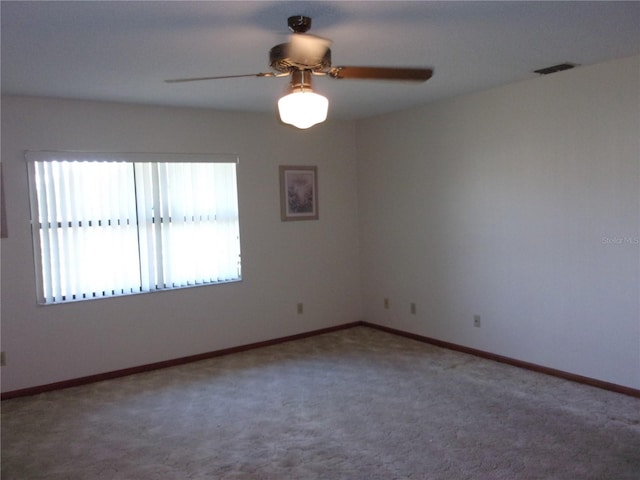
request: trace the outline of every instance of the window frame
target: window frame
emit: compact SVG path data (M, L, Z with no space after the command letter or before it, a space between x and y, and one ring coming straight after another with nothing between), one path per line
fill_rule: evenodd
M30 221L32 237L36 286L37 303L44 306L64 304L83 301L158 292L162 291L230 283L242 281L241 256L240 214L238 180L238 172L239 158L237 154L227 153L157 153L127 152L101 152L50 150L26 150L24 154L28 171L28 185L31 217ZM216 163L233 164L235 183L233 195L237 214L237 231L238 273L237 277L226 280L222 280L184 285L156 287L146 290L118 293L107 295L89 296L85 298L70 298L58 299L51 301L45 297L43 276L45 272L40 234L41 228L40 222L36 180L36 162L56 162L122 162L135 164L148 163L160 164L165 163ZM135 227L140 229L140 221L136 215ZM137 259L141 260L140 252Z

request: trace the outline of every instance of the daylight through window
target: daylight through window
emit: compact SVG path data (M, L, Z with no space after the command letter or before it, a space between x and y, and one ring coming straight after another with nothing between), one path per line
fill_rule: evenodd
M47 304L241 280L239 228L236 176L237 157L228 155L102 154L91 153L27 152L31 193L32 227L38 284L38 302Z

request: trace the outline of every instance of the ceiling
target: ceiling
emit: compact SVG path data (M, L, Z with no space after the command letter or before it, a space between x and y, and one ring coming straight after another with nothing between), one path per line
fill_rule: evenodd
M640 54L640 2L588 2L334 1L126 1L43 2L1 1L1 93L46 96L243 111L275 113L277 100L287 87L287 78L243 78L176 84L163 83L168 78L269 72L268 49L287 40L287 17L298 14L313 17L311 33L332 39L332 65L434 67L434 77L423 84L381 81L316 78L313 88L330 99L329 118L355 119L382 114L536 77L533 70L568 61L583 66Z

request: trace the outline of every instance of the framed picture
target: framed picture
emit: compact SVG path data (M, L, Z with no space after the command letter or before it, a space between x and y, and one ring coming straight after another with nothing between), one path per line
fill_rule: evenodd
M8 234L6 212L5 200L4 189L4 182L2 172L2 167L0 163L0 238L8 238Z
M319 218L318 211L318 191L317 170L317 166L279 166L280 184L281 210L281 221L316 220Z

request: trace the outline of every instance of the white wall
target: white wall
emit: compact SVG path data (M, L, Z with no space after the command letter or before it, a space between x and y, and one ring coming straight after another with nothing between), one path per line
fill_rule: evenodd
M633 388L640 388L640 258L639 254L640 188L640 60L636 57L573 70L358 123L359 191L364 318L368 321ZM472 327L473 314L481 315L481 328ZM391 309L383 309L383 297L390 297ZM409 302L417 303L417 315L410 314Z
M630 387L640 389L640 77L640 57L581 68L358 123L331 121L303 133L277 124L273 116L7 96L2 101L2 160L10 237L1 241L2 349L7 355L7 366L1 368L3 392L275 338L362 319L427 336ZM239 283L52 306L36 306L26 173L22 152L27 149L52 149L172 152L234 152L240 155L239 186L244 281ZM320 220L316 222L279 222L278 164L311 164L319 166ZM473 314L481 315L482 328L472 327ZM305 302L305 314L296 315L295 303ZM391 309L383 309L383 297L391 298ZM410 314L409 302L417 303L417 314Z
M329 122L304 132L280 125L274 115L221 113L204 110L151 107L77 101L15 97L2 98L2 159L10 237L1 241L2 321L2 351L6 351L7 365L2 368L2 391L10 391L305 332L361 319L357 217L355 131L353 122ZM30 235L27 180L23 151L27 149L47 149L146 152L228 152L240 154L238 174L244 281L237 283L50 306L36 306L34 265ZM320 221L280 222L279 212L278 168L280 164L318 165ZM304 302L304 315L296 315L296 303Z

